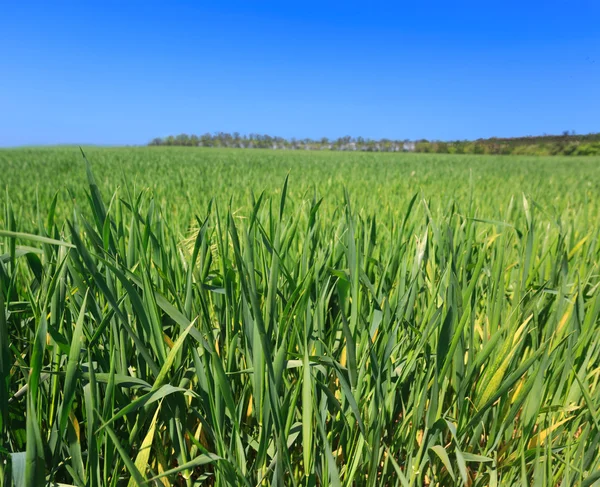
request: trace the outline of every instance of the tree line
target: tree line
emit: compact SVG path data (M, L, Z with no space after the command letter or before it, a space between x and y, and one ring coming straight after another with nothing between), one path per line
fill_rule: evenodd
M504 138L493 137L486 139L446 141L431 141L423 139L415 141L408 140L374 139L347 136L331 139L324 137L317 139L306 138L302 139L277 137L264 134L247 134L219 132L196 135L182 134L153 139L148 145L153 146L178 146L238 148L249 149L253 148L299 150L330 150L384 152L407 152L465 154L499 154L538 155L600 155L600 133L594 133L581 135L566 131L559 135L550 135Z

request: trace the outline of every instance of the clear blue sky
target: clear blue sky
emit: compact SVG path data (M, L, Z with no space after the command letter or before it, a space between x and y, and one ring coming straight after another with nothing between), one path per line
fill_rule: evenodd
M6 0L0 10L0 146L67 143L144 144L154 137L180 133L228 132L263 133L297 138L348 135L369 137L449 139L553 133L569 130L584 133L600 130L600 4L598 0L351 2L246 2L28 1Z

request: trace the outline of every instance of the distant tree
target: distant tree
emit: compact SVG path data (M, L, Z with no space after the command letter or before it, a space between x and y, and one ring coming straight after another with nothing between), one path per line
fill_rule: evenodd
M448 144L444 142L437 142L435 145L435 152L440 153L448 153Z
M184 145L189 145L189 141L190 139L189 135L185 134L180 134L175 137L175 145L186 146Z
M511 138L503 138L493 137L488 139L444 141L430 141L423 139L413 142L406 140L395 140L384 138L376 140L359 137L343 136L332 141L326 137L318 139L305 138L300 140L262 134L251 133L242 135L237 131L232 134L225 132L206 133L200 136L184 134L162 138L158 137L151 140L148 145L219 147L262 148L275 149L302 149L311 150L328 149L348 151L380 151L393 152L405 149L409 146L417 152L489 154L519 154L542 155L562 154L567 155L582 155L596 152L600 146L600 133L592 133L585 135L577 135L572 131L564 131L559 135L530 136Z

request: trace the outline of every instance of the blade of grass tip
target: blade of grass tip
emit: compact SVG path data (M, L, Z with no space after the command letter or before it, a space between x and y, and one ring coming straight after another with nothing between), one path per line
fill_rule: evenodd
M281 221L283 217L283 213L285 205L286 198L288 185L289 173L286 176L282 191L281 199L280 203L279 220Z
M439 333L436 356L436 361L438 373L444 370L444 366L446 361L446 356L450 348L453 336L454 312L454 308L453 304L449 304L447 314L440 329ZM440 384L443 379L443 376L438 377Z
M3 230L0 230L0 237L6 237L10 238L28 240L40 243L50 244L51 245L64 246L70 248L76 248L73 244L59 240L54 239L33 234Z
M507 392L530 368L535 361L538 360L545 351L547 343L544 343L531 357L526 360L512 373L499 384L497 386L486 401L482 404L477 412L469 421L464 429L468 429L474 426L485 413L495 402L499 398Z
M465 486L469 485L469 480L466 465L465 459L459 445L456 428L455 424L448 420L444 420L454 440L456 461L461 478Z
M493 460L495 459L489 457L465 452L461 452L463 457L466 462L483 463L487 463L495 461Z
M38 254L40 255L44 253L43 250L34 247L26 246L17 246L15 250L15 254L14 255L15 259L25 256L26 258L30 254ZM10 254L0 254L0 262L5 264L9 262L12 257Z
M120 387L131 388L138 388L150 390L152 386L147 382L138 378L126 375L113 373L114 371L111 365L111 373L95 373L94 375L97 382L105 384L111 384L111 382ZM86 379L90 378L89 372L82 373L82 377Z
M91 165L82 148L79 147L83 158L86 164L86 172L91 194L93 205L93 209L98 226L99 231L102 232L104 222L106 218L106 209L100 192L94 176L91 169Z
M431 446L430 450L434 452L440 459L454 482L456 479L455 474L451 464L450 459L446 450L443 446L439 445Z
M406 212L400 228L400 235L403 235L404 231L404 229L412 211L412 209L419 194L420 193L415 193L408 204Z
M127 295L135 311L137 317L141 322L144 329L149 331L151 328L150 319L145 310L142 298L135 288L127 278L126 276L119 268L109 261L105 259L100 259L115 275L121 283L127 292ZM142 286L147 294L153 291L147 286L148 284L146 279L142 279Z
M162 400L158 406L151 422L147 433L141 445L135 460L135 465L139 472L144 476L148 466L155 430L159 412L161 408ZM128 487L134 487L137 485L133 476L132 476L128 483Z
M126 405L115 414L111 419L104 423L106 425L110 425L118 419L143 407L151 404L169 395L176 393L181 393L194 394L187 390L187 389L167 384L136 399ZM102 430L104 426L100 426L99 430Z
M188 265L186 280L186 289L184 305L185 314L189 317L191 316L192 302L193 278L193 273L202 243L205 239L206 230L208 226L209 218L206 218L203 223L196 217L197 222L199 226L199 229L195 239L192 255Z
M154 346L160 363L163 363L166 358L165 345L163 336L164 334L153 291L152 286L148 272L143 272L143 284L145 307L148 313L147 319L150 325L151 334L154 339Z
M161 478L171 476L185 470L192 469L204 465L219 461L224 460L223 458L214 454L210 453L204 453L189 461L184 464L164 472L148 480L147 484L151 485Z
M59 194L58 190L55 194L50 204L46 219L46 225L48 234L51 234L51 231L54 225L54 218L56 210L56 206Z
M179 351L183 345L185 339L194 325L195 319L183 332L180 336L175 343L167 356L163 365L157 377L156 378L151 391L154 392L159 388L166 382L167 376L176 358Z
M70 413L73 400L75 396L79 358L81 351L81 344L84 318L89 291L86 291L81 307L80 311L72 337L66 372L64 385L63 402L60 415L59 424L59 429L60 437L63 437L67 425L67 421Z
M156 291L155 290L154 295L157 305L179 325L184 329L190 325L190 320L166 299L163 295ZM212 349L198 329L194 327L189 332L191 336L203 346L205 350L210 352ZM140 287L143 286L142 280L127 270L127 278L131 279L134 283ZM105 259L99 258L99 259L114 271L116 268ZM114 273L118 275L117 272Z

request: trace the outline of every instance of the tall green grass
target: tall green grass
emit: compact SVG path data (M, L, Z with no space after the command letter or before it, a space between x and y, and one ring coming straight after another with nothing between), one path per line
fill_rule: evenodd
M556 166L556 189L526 159L521 167L511 158L503 169L479 159L381 157L343 161L344 156L285 155L292 174L273 155L275 181L269 180L269 167L219 161L225 151L211 153L220 179L198 180L201 195L180 193L195 180L177 179L182 166L163 164L154 193L124 182L121 188L107 193L111 185L92 157L93 167L79 160L69 196L14 193L33 173L11 174L0 227L0 453L3 485L597 485L600 479L600 278L599 205L588 197L598 183L597 169ZM339 161L329 193L321 156ZM344 171L371 160L364 172ZM421 184L412 184L412 171L422 173ZM512 195L531 184L532 193Z

